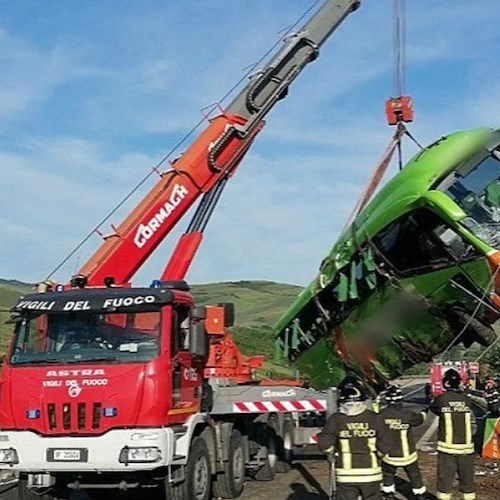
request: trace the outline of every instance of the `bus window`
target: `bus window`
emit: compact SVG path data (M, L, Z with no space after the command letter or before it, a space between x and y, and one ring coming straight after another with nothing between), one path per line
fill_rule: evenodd
M457 171L442 183L441 189L461 207L467 215L463 222L465 226L479 238L491 246L496 247L500 242L500 162L498 158L499 153L495 152L472 167L467 165Z
M420 209L407 214L390 224L373 238L373 242L389 263L402 275L415 275L427 273L440 268L456 265L457 260L461 260L467 256L470 249L459 235L445 224L436 214L428 210ZM448 242L453 241L453 253Z

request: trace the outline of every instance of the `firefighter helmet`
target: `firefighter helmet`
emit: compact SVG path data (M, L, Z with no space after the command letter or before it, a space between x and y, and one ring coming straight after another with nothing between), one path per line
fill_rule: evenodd
M456 388L454 389L459 388L461 381L459 373L454 369L451 369L447 370L444 376L442 382L443 382L443 386L445 389Z
M355 383L351 382L347 382L339 387L339 398L341 402L348 402L365 401L366 397L365 392L362 385Z
M401 390L399 387L391 385L387 390L385 396L385 400L389 403L395 403L400 401L403 399L403 395Z

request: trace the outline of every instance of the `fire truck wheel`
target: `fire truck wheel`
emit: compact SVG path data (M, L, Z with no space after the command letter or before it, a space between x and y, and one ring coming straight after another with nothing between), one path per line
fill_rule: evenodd
M43 494L40 490L36 489L34 490L27 487L27 479L20 478L18 484L18 496L19 500L52 500L57 498L52 495L47 493Z
M223 472L216 475L213 484L213 496L217 498L228 499L238 498L241 494L244 488L245 470L245 455L242 436L238 430L233 430L230 439L228 455L228 461L224 463L224 468Z
M201 437L195 437L191 445L188 461L186 468L186 479L185 483L187 496L185 500L209 500L211 497L211 465L208 447L205 442Z
M278 458L277 455L277 437L274 429L268 427L264 427L265 436L264 443L261 447L259 454L264 454L264 465L254 474L254 479L258 481L272 481L275 477Z

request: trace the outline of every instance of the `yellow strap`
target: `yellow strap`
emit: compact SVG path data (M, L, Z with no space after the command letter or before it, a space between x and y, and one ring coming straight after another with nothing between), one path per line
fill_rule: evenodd
M376 438L374 437L372 438L368 438L368 447L371 453L371 464L372 468L377 468L378 466L378 461L375 453L376 449Z
M407 457L410 454L409 449L408 434L408 430L403 430L401 431L401 435L402 453L403 457Z
M352 469L352 457L350 445L350 441L347 439L340 439L340 445L342 457L342 464L344 469Z
M453 443L453 428L452 417L451 413L446 413L444 414L445 426L445 441L447 445L452 445Z
M472 442L472 438L471 434L472 430L471 421L471 414L469 413L465 413L465 441L466 443L470 443Z

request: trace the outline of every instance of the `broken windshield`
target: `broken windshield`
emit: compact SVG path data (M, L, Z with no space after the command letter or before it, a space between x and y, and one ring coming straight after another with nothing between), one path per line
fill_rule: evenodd
M467 216L463 221L464 225L478 237L492 247L498 247L500 240L500 168L499 154L496 150L492 155L484 159L475 166L457 170L451 179L448 179L444 188L446 193L463 209Z
M33 364L111 362L143 362L151 360L158 355L160 331L160 312L154 312L97 314L89 312L44 314L29 312L17 322L10 360L11 364L17 365L35 363Z

